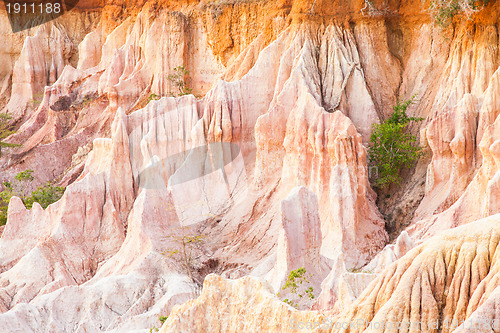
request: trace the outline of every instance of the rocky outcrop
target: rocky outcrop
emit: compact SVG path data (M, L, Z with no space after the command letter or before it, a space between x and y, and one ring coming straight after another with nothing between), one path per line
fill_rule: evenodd
M54 83L63 71L65 65L69 63L69 59L72 51L72 44L64 31L55 25L49 24L40 27L34 36L25 38L23 49L13 69L12 80L12 89L10 101L3 112L8 112L16 120L24 118L28 103L36 103L40 101L43 95L44 88Z
M201 330L231 332L236 330L249 331L292 331L293 327L315 332L395 332L407 327L415 331L430 332L460 332L476 327L481 332L491 332L491 323L499 319L495 306L498 288L500 230L498 226L500 214L446 232L429 240L417 247L388 267L364 290L355 302L338 315L333 312L297 311L278 301L269 286L253 278L247 278L231 281L215 276L207 277L201 297L174 308L166 323L162 328L162 332L184 332ZM466 324L471 326L464 330ZM488 329L485 323L490 324Z
M319 254L322 242L321 225L318 213L318 205L316 196L304 187L298 187L291 192L288 198L282 201L282 229L279 236L276 255L276 263L272 270L267 274L266 278L277 292L284 298L291 292L283 289L289 277L290 272L301 268L305 269L305 276L308 282L307 288L312 287L317 290L321 282L329 271L328 260ZM312 298L307 304L304 300L301 305L303 308L310 308L312 302Z
M424 13L408 4L386 4L379 1L303 1L204 3L193 1L145 1L131 5L119 0L105 4L95 1L85 3L55 21L19 35L0 56L10 59L0 66L0 98L10 97L3 110L14 116L18 132L6 140L23 145L1 156L2 180L30 167L36 171L32 188L51 179L68 186L64 197L44 210L36 204L28 211L16 196L10 201L8 222L0 238L0 331L38 331L115 332L147 330L158 323L159 315L169 315L164 331L292 331L296 325L332 319L342 322L464 320L473 324L480 318L497 318L497 245L500 182L497 30L491 17L480 16L447 31L434 28ZM389 245L386 229L392 207L380 213L369 179L367 152L372 125L388 117L396 100L403 100L418 94L408 113L427 118L409 129L418 136L426 152L415 169L405 170L401 191L392 196L395 208L414 207L399 214L400 226L412 224L406 231L392 230L395 243ZM298 311L279 301L274 294L281 290L291 270L305 267L316 297L300 306L314 311ZM179 92L169 76L181 64L191 72L184 79L195 95L168 96ZM208 275L201 297L174 308L178 304L198 296L200 283L211 271L223 276ZM365 331L359 325L345 330Z
M498 285L499 271L499 247L500 235L498 227L499 214L452 230L428 240L388 267L372 282L349 310L341 316L341 320L349 322L359 319L379 324L386 323L384 331L395 330L388 326L399 323L422 326L414 329L424 331L452 332L458 325L453 327L452 323L461 323L465 320L473 321L472 314L487 300ZM374 331L381 328L361 326L345 331L356 332ZM484 318L492 319L491 315Z
M488 26L478 30L474 39L467 38L468 34L467 26L460 26L456 37L450 45L450 55L444 66L444 72L440 79L440 87L432 105L429 123L423 131L424 141L432 153L432 159L428 167L426 183L426 194L415 213L414 221L418 222L409 229L409 233L415 238L423 238L431 236L441 231L497 213L499 208L490 201L490 189L496 188L498 167L495 161L495 143L498 136L494 134L498 115L495 97L498 93L498 73L496 58L498 50L498 41L495 28ZM486 197L479 199L478 193L484 193Z
M205 280L202 294L196 300L191 300L180 306L175 307L160 332L189 332L205 330L211 332L228 332L241 331L245 332L264 331L297 332L298 322L319 322L326 317L314 311L299 311L278 300L269 284L265 281L254 278L246 277L236 280L228 280L215 275L209 275ZM231 317L230 313L239 314ZM222 290L227 291L221 294Z

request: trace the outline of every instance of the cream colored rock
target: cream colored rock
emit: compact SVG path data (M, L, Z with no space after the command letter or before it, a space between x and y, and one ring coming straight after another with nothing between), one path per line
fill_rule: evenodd
M328 311L329 315L338 314L350 308L352 304L362 292L376 276L376 275L364 269L358 272L349 272L346 270L342 254L335 261L333 268L327 277L323 281L321 285L321 293L311 309L318 310Z
M18 59L15 44L0 52L0 95L10 93L10 73L14 71L10 113L21 120L18 133L9 139L24 145L0 162L8 168L6 178L27 167L37 170L38 181L52 180L68 172L63 181L70 184L62 200L43 211L37 204L28 212L18 197L11 199L8 222L0 240L0 331L97 332L145 331L158 324L159 315L170 315L164 330L173 332L214 331L293 331L294 321L314 321L337 315L341 319L387 320L412 319L433 320L440 315L452 319L497 318L497 215L500 208L498 72L498 28L477 23L472 37L467 26L456 25L454 36L404 12L400 20L354 19L347 25L307 23L315 5L325 8L329 3L282 1L277 8L248 3L199 5L149 2L125 19L116 13L125 7L115 1L104 11L98 25L91 14L86 26L47 24L31 32ZM426 117L421 140L432 154L428 167L423 158L416 171L428 170L426 195L407 234L403 232L393 245L384 246L388 238L368 180L366 148L372 125L389 114L396 98L408 98L416 92L421 101L408 112ZM322 289L315 307L325 313L295 311L274 296L290 270L305 266L317 292ZM193 280L180 262L168 257L172 238L181 236L180 229L205 236ZM176 91L168 78L174 67L184 64L190 71L192 91L205 97L156 98ZM230 278L253 275L236 281L208 276L202 296L171 311L173 306L197 295L196 283L212 270ZM490 218L457 229L413 248L420 240L486 216ZM26 104L43 91L40 107L25 109ZM77 147L91 144L93 150L85 157Z
M276 257L276 264L266 277L273 287L275 291L280 293L281 297L286 298L290 298L293 296L289 290L283 290L291 271L303 268L306 270L305 277L308 281L307 285L299 286L298 293L304 293L305 289L312 287L317 291L329 268L328 262L320 253L322 241L321 225L318 213L318 208L317 197L305 187L298 187L291 192L287 199L282 201L282 229L278 241ZM301 300L301 308L310 308L314 300L306 298Z
M406 327L407 323L416 331L429 332L438 330L431 327L437 322L450 324L440 326L440 332L453 332L455 324L467 319L466 323L482 320L491 322L499 317L494 305L497 299L499 268L499 250L500 233L498 221L500 214L447 232L427 241L411 251L385 270L361 294L357 300L337 317L334 312L327 312L322 315L314 311L297 312L276 299L270 286L253 278L245 278L237 280L228 280L212 275L207 277L201 297L174 308L161 332L187 332L204 330L210 332L288 331L294 323L302 322L303 329L309 321L308 331L350 332L401 331L398 326ZM490 331L483 328L480 332Z
M498 115L495 122L487 127L481 139L479 146L482 162L481 167L478 169L470 183L457 201L449 208L445 211L441 213L420 221L410 227L408 231L412 237L420 238L424 238L446 229L470 222L477 218L484 217L498 213L499 205L499 175L500 170L499 157L499 149L500 143L499 139L500 119Z
M395 242L395 244L389 244L379 253L375 257L370 263L362 269L366 271L375 273L379 273L386 268L395 261L399 259L403 256L409 251L417 245L410 237L406 231L403 231L398 237Z
M201 331L212 332L255 332L259 331L268 332L299 332L312 331L305 328L308 321L312 325L323 322L327 318L315 311L299 311L278 300L271 287L267 282L251 277L246 277L236 280L228 280L215 275L209 275L205 280L202 294L197 298L174 308L160 332L197 332ZM304 329L298 331L299 322L303 325ZM238 315L229 315L233 313Z
M64 30L54 24L47 24L39 27L36 34L25 39L22 52L14 67L12 77L12 91L9 102L3 111L11 114L14 119L19 120L25 117L25 113L28 105L31 101L39 101L43 96L44 87L55 82L68 62L72 49L72 45Z
M480 30L474 39L465 38L468 34L466 26L459 25L457 38L449 42L450 56L443 64L444 72L440 78L438 92L430 108L425 109L431 110L429 122L425 130L424 144L428 146L432 152L432 159L427 169L426 194L415 213L413 220L416 223L407 230L413 239L423 239L446 229L467 223L499 212L497 205L492 202L490 192L496 193L498 165L494 161L496 139L484 137L489 130L495 132L495 122L498 116L497 108L498 82L499 75L496 59L498 40L494 27L488 26ZM495 46L491 48L485 47L486 43Z
M499 271L500 238L499 221L500 215L497 214L443 233L428 240L409 252L395 263L384 270L366 289L349 310L340 316L340 320L349 322L360 318L373 323L388 323L414 326L413 330L426 332L437 331L433 326L444 323L461 322L469 318L479 308L480 300L486 300L498 285ZM350 332L375 332L378 328L374 325L361 325ZM452 332L454 327L441 326L440 332ZM386 324L383 331L390 332L396 331L397 327L391 328Z

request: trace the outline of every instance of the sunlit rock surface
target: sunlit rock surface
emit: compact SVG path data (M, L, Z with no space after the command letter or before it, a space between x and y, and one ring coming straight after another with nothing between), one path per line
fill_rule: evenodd
M468 20L457 19L450 30L434 26L426 11L411 4L353 1L243 1L215 3L192 1L144 1L134 4L117 0L105 4L98 1L80 2L76 9L56 20L15 35L10 32L6 13L0 12L0 33L5 46L0 52L0 110L9 114L17 132L5 140L21 146L2 149L0 179L5 182L21 171L32 168L35 179L27 186L30 192L49 180L67 187L64 197L44 210L37 203L28 211L19 197L11 198L7 225L0 230L0 332L146 332L161 325L159 316L168 316L163 332L271 332L314 331L311 323L409 321L427 323L441 320L441 327L413 329L417 332L467 332L467 328L451 324L464 321L477 333L500 330L478 326L478 322L499 320L498 257L500 198L500 123L498 51L498 5L494 3ZM425 150L417 165L405 171L400 190L394 187L378 198L369 181L377 172L369 164L367 153L372 126L389 117L396 102L416 97L407 114L425 119L409 127ZM299 311L279 300L291 295L282 289L291 271L305 267L316 298L301 302ZM193 94L182 95L171 76L181 64L190 72L183 79ZM379 207L393 192L405 194L389 200L416 209L403 212ZM324 331L369 332L377 328L359 326L346 328L325 327ZM403 220L400 229L385 231L395 212ZM194 237L184 251L181 240Z

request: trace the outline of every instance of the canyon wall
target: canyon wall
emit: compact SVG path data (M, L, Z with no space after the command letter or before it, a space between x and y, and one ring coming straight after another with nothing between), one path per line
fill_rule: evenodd
M159 316L169 316L161 330L167 332L294 331L293 325L301 323L438 322L438 327L418 327L408 331L461 332L466 328L442 324L446 321L470 323L498 320L498 231L500 207L500 141L498 5L494 2L472 17L459 17L447 28L436 26L425 10L426 2L418 5L401 1L231 1L222 3L193 1L81 2L74 10L53 21L13 35L4 12L0 15L0 30L7 46L0 54L0 106L17 130L6 141L21 145L4 151L0 158L1 180L8 180L22 170L34 169L31 190L50 180L67 188L62 198L44 210L36 202L29 211L18 196L10 199L7 225L0 230L0 330L7 332L143 332L160 325ZM403 183L377 195L370 183L371 172L367 155L372 126L388 118L396 102L416 96L407 113L425 119L409 128L418 138L424 153L416 165L404 171ZM291 271L305 267L314 297L295 309L279 300L292 295L282 291ZM184 95L171 76L179 65L189 70L182 80L193 93ZM368 332L379 328L357 325L345 328L329 325L316 331Z

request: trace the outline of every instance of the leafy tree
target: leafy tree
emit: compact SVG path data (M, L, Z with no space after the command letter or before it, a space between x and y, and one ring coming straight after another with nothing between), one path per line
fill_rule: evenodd
M31 209L34 203L37 202L45 209L49 205L59 200L64 193L65 189L64 187L55 187L49 182L44 186L38 187L38 189L30 193L26 191L25 183L34 180L33 175L32 177L33 170L29 169L17 174L12 181L3 182L4 189L0 193L0 225L5 225L7 221L7 215L9 200L14 196L20 197L27 209Z
M305 296L310 299L314 299L313 288L312 286L307 286L310 282L306 276L306 268L302 267L295 270L290 271L288 278L285 284L282 288L282 290L288 290L294 295L296 299L294 300L286 298L282 301L298 309L298 301ZM280 293L277 294L280 296Z
M167 79L170 81L173 86L177 88L178 92L178 94L173 94L172 92L172 96L181 96L191 94L192 90L192 89L188 87L185 78L189 76L189 71L184 67L186 66L183 65L173 68L174 72L175 73L168 75Z
M372 145L369 148L369 160L376 167L378 175L374 182L375 186L385 188L393 183L399 184L401 180L400 171L403 167L410 167L421 155L421 148L416 143L416 137L410 134L408 128L409 123L413 121L420 121L424 119L406 116L406 111L409 105L413 103L414 97L393 107L393 113L389 119L379 124L374 124L370 140Z

